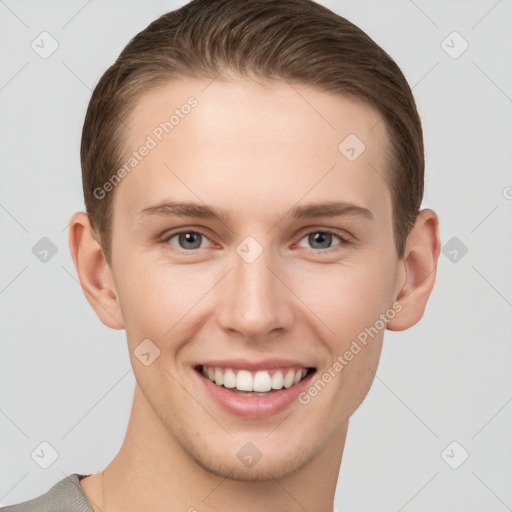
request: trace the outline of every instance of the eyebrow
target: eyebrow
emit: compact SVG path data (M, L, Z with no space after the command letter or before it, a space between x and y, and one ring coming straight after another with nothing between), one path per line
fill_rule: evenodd
M191 202L181 202L167 201L167 202L145 208L137 214L137 219L142 221L149 217L156 216L161 216L165 217L174 216L191 217L215 220L225 224L229 223L231 216L231 211ZM293 219L300 219L322 217L335 217L353 215L360 216L371 220L374 218L372 212L367 208L354 204L341 201L331 201L327 202L320 202L310 203L293 207L288 213L282 216Z

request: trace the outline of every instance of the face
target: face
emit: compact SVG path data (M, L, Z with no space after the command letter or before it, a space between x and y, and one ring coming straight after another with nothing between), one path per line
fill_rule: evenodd
M146 94L139 100L129 120L127 160L144 144L150 148L115 188L113 204L112 277L120 304L135 378L162 443L172 443L207 470L242 481L284 476L312 461L344 427L369 390L381 351L385 317L392 309L398 290L398 262L393 238L391 193L385 181L387 133L377 113L362 103L304 86L280 82L216 79L212 83L181 80ZM136 355L143 349L151 354L143 365ZM175 112L171 130L161 126ZM252 466L247 456L262 457Z

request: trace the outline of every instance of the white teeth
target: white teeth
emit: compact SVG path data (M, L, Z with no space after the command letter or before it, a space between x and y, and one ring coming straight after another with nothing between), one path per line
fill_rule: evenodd
M227 369L224 373L223 379L224 381L223 383L224 387L229 388L235 388L236 384L236 376L232 369Z
M203 366L202 371L203 375L216 384L231 389L235 388L239 391L252 392L255 396L266 395L268 391L274 390L287 389L298 383L307 375L307 368L298 369L278 370L273 372L272 377L268 371L264 370L257 371L254 375L250 371L244 370L236 370L229 368L207 367Z
M284 387L286 388L290 388L293 384L295 373L293 370L289 370L284 378Z
M223 383L223 373L219 370L221 369L215 369L214 374L215 383L218 385L222 385Z
M272 389L282 389L283 385L283 375L281 371L275 372L272 378L271 385Z
M250 372L246 370L239 370L236 377L236 388L241 391L253 391L253 380L252 376Z
M259 392L263 392L270 391L271 387L271 377L267 371L259 371L254 375L253 386L253 391Z

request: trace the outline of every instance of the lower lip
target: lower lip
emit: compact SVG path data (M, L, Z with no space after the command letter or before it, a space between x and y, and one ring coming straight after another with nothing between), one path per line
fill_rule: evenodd
M287 408L309 384L315 372L311 372L299 383L288 388L283 388L278 391L272 392L264 396L254 396L241 394L231 391L224 387L216 384L196 370L194 370L213 399L225 410L233 414L249 418L255 418L268 417L276 414Z

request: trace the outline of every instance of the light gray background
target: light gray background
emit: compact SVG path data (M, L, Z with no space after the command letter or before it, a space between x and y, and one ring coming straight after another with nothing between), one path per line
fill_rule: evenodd
M341 511L512 511L512 319L512 199L511 147L512 139L512 0L446 1L407 0L383 1L321 1L361 27L396 60L413 88L423 122L426 148L426 190L424 204L440 214L443 246L454 236L469 249L465 255L441 254L436 285L422 322L404 333L386 333L380 368L369 395L352 418L336 495L336 507ZM0 505L12 504L37 496L71 472L97 472L115 456L125 434L134 383L123 331L111 330L101 324L80 289L67 245L67 224L72 213L83 208L79 159L80 132L91 90L131 37L160 15L186 2L71 1L51 2L0 0L0 159L0 255L1 356L0 361ZM48 59L42 59L30 46L41 31L48 31L60 46ZM447 54L441 43L455 30L469 43L469 48L456 59ZM44 470L30 456L46 440L58 453L58 459ZM48 237L59 251L44 264L31 251L42 237ZM461 39L447 39L453 53L463 48ZM449 467L460 462L464 449L470 456L457 470ZM441 453L453 441L459 443L442 458Z

